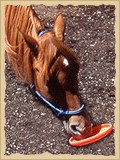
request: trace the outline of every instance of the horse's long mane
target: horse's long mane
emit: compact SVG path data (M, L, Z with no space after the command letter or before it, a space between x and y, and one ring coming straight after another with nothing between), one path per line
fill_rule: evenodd
M30 6L18 6L9 5L5 6L5 50L7 51L8 55L8 56L17 75L19 75L22 80L27 83L29 83L31 80L31 51L27 44L26 44L24 39L21 33L22 32L25 34L27 34L35 38L37 37L37 34L38 30L42 28L42 26L36 14L32 9Z

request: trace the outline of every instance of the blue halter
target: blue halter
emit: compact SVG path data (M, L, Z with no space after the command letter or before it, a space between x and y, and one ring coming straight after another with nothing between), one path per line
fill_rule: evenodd
M47 29L42 29L44 30L40 30L38 34L38 38L39 37L48 32L50 31Z
M50 106L57 114L57 116L67 116L80 114L85 108L84 104L82 104L80 108L76 110L71 111L67 110L64 110L59 107L58 107L54 105L46 99L45 100L45 96L44 98L40 93L40 92L35 89L35 85L33 84L34 83L30 84L30 89L34 92L36 96L46 104ZM50 31L47 29L42 29L44 30L40 30L38 34L38 38L39 37L48 32Z
M31 85L30 83L30 88L35 94L38 98L44 102L45 102L45 104L49 105L55 112L56 110L57 116L63 116L70 115L68 116L72 115L76 115L82 113L80 112L84 112L82 111L86 108L85 107L83 103L82 105L79 109L71 111L67 110L64 110L59 107L58 107L54 105L46 99L44 99L46 98L42 96L39 91L35 89L35 85L32 83Z

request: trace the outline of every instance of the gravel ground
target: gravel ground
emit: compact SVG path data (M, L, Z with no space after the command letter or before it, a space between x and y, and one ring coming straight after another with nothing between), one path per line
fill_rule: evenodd
M65 43L68 44L77 55L80 60L80 68L78 76L79 84L79 89L82 101L87 105L88 111L90 113L93 123L96 125L103 123L110 123L114 125L115 117L114 113L115 105L115 89L114 85L115 71L115 40L114 29L115 17L114 13L115 7L110 5L90 6L64 6L60 5L52 7L41 5L33 5L33 7L40 18L47 27L52 28L54 23L54 18L59 12L63 13L64 18L66 23L65 38ZM6 81L6 86L5 103L6 101L5 111L6 125L5 123L6 146L5 154L9 155L13 153L30 154L39 154L47 151L53 154L82 154L105 155L115 155L114 131L109 135L105 138L100 141L90 145L83 147L73 147L68 144L69 137L66 133L63 126L61 121L51 112L51 110L39 102L31 93L27 85L21 82L15 75L9 63L6 60L6 67L5 71Z

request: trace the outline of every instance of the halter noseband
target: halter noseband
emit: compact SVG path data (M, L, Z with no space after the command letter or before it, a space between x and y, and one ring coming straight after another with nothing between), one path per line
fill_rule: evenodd
M84 111L85 107L83 103L80 108L72 111L66 110L61 109L61 108L54 105L50 102L44 97L42 96L38 90L36 90L34 83L31 83L30 86L31 91L32 89L32 93L33 91L35 95L46 104L54 110L58 117L59 116L66 116L75 115L79 114ZM43 29L45 30L40 30L38 34L38 38L39 37L48 32L50 31L47 29Z

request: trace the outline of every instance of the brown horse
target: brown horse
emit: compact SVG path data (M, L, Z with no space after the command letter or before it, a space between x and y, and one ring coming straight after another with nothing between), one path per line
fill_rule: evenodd
M37 35L45 29L41 22L35 13L30 6L17 6L7 5L5 8L5 35L6 33L5 41L6 49L8 57L16 73L24 82L29 84L34 83L36 88L47 100L51 101L65 109L72 111L80 108L81 103L79 98L77 82L77 75L79 68L79 63L77 58L73 52L64 44L63 39L64 29L65 27L64 20L61 14L56 17L54 27L54 31L48 31L40 36ZM82 113L76 115L72 115L67 117L66 123L64 123L67 132L77 137L79 134L79 137L87 137L91 132L91 124L89 116L87 112L83 111Z

